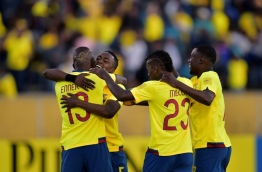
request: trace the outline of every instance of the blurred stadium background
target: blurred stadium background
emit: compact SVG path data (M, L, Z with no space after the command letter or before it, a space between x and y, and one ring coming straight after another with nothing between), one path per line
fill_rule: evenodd
M0 133L0 172L59 172L60 160L59 140L61 129L61 120L53 89L54 83L43 78L42 73L46 68L59 68L67 72L72 71L72 50L79 46L87 46L97 55L106 50L112 50L118 55L119 63L117 73L128 78L128 88L136 86L148 79L144 64L144 60L147 54L157 49L164 49L172 56L174 65L182 77L190 77L187 61L194 46L201 44L210 44L216 48L218 55L214 70L219 74L225 94L227 122L226 127L233 145L233 152L228 172L262 172L262 105L262 43L262 0L142 0L11 0L0 0ZM125 149L128 155L130 172L140 172L150 133L147 108L143 107L123 107L119 121L121 130L125 140Z

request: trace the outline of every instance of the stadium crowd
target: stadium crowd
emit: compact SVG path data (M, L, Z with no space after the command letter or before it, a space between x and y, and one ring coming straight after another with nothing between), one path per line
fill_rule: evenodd
M162 49L166 51L171 55L174 66L182 77L191 77L189 73L188 62L192 48L201 44L208 44L214 46L218 54L217 61L214 69L219 75L224 89L239 91L262 88L262 2L258 0L160 0L151 1L147 0L142 1L136 0L14 0L12 1L0 1L0 95L13 97L19 94L33 91L54 92L54 83L43 78L42 73L46 68L58 68L70 73L73 69L71 56L74 49L80 46L88 46L96 56L106 50L110 50L117 54L119 59L119 65L117 73L128 78L128 88L136 86L148 79L144 61L147 54L155 50Z

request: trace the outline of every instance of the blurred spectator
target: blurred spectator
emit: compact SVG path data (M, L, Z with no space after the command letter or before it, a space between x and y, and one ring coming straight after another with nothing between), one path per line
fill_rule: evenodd
M174 66L177 71L181 68L182 62L182 58L178 48L176 44L176 42L174 36L167 34L165 37L164 42L163 49L170 54Z
M34 49L33 48L33 37L31 32L28 28L26 19L18 19L16 23L15 28L14 28L9 32L8 33L4 41L4 49L6 50L7 54L7 66L10 71L14 77L16 81L17 87L19 93L23 92L27 89L25 87L26 77L26 71L28 67L29 63L30 60L33 54Z
M122 14L123 16L121 9L119 9L119 5L118 3L112 4L108 3L104 6L104 10L103 13L99 19L98 22L98 28L99 34L98 32L99 38L99 42L106 45L110 45L113 41L116 38L121 26L122 22ZM117 0L116 2L118 2Z
M200 44L210 44L217 48L217 62L213 69L219 74L223 88L240 89L232 85L242 85L232 83L231 77L236 78L230 69L248 63L248 74L246 84L242 89L262 89L262 83L262 4L260 0L162 0L155 1L118 0L79 0L75 1L69 0L50 0L26 1L18 0L8 1L0 1L0 61L14 75L19 93L26 91L53 91L52 85L42 78L42 73L45 68L61 68L68 71L71 67L67 57L70 50L76 46L88 46L96 55L107 50L111 50L118 54L120 67L118 72L128 78L128 87L136 86L148 79L144 61L145 55L157 49L164 49L171 54L174 64L181 76L190 77L187 59L191 56L188 50ZM238 60L230 58L233 51ZM242 79L246 80L244 74Z
M146 41L151 42L153 42L162 39L162 38L164 34L164 22L160 14L159 7L156 2L149 2L149 3L146 9L145 19L144 24L145 22L144 29L144 37Z
M215 48L217 53L217 58L216 62L214 66L214 69L218 74L221 81L222 86L224 89L228 89L228 80L227 82L228 74L228 69L227 65L231 57L231 50L229 46L227 45L226 41L224 41L223 39L221 40L215 44Z
M2 19L2 15L0 12L0 39L3 38L6 32L6 28L4 24L3 23Z
M224 0L211 0L210 5L212 10L217 11L223 11L225 9L225 5L226 1Z
M177 31L179 36L177 39L179 40L179 39L184 43L188 43L190 40L191 33L193 29L194 22L191 16L187 13L181 8L180 7L175 15L169 15L174 31L173 32Z
M245 90L246 86L247 86L248 72L248 65L246 61L237 56L233 53L231 58L228 63L228 85L231 90L236 91L241 91Z
M229 19L225 13L221 10L217 10L213 11L213 14L211 19L213 24L215 28L215 36L217 40L219 40L226 39L229 29L229 21L230 23Z
M14 77L13 78L12 74L8 73L6 68L3 63L2 65L1 63L0 68L0 97L11 98L15 98L18 94Z
M215 35L215 29L213 24L210 19L211 17L211 13L209 9L207 8L201 7L196 10L196 18L194 21L194 28L192 32L191 41L191 45L194 47L200 44L213 44Z
M147 47L146 42L137 35L135 31L130 30L126 30L121 33L120 38L121 51L122 51L125 61L124 63L125 67L125 75L127 78L129 87L133 87L139 84L137 80L136 76L138 72L144 63L147 51Z
M249 77L249 82L248 87L252 89L261 89L262 87L262 53L261 49L262 45L262 31L260 31L260 33L258 37L254 40L253 45L251 49L248 53L246 57L246 61L248 62L249 68L249 74L248 79Z
M234 52L237 53L237 56L244 57L251 49L252 45L250 39L244 35L244 33L239 30L232 29L232 30L229 35L230 38L229 39L228 43L231 48L234 49Z
M254 39L256 38L258 33L257 34L257 29L255 19L254 13L252 12L244 12L240 17L239 22L239 26L250 39Z

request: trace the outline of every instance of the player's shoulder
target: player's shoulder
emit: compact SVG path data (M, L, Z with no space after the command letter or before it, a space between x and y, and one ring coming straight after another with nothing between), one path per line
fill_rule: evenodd
M200 78L205 81L208 80L219 81L220 80L218 74L214 71L209 71L202 73L202 74Z
M177 80L191 87L192 87L192 83L190 79L183 77L179 77L181 76L177 77Z
M206 71L208 72L203 72L201 75L201 77L218 77L218 74L214 71Z
M91 73L88 71L84 71L82 72L73 72L70 74L77 75L82 74L86 74L86 76L85 77L89 79L96 79L103 80L100 78L95 74Z
M142 85L147 86L151 86L149 87L153 86L156 86L162 83L162 82L155 80L149 80L151 81L146 81L141 84Z
M177 80L181 82L190 82L190 78L189 80L188 78L179 76L178 78L177 76Z
M131 89L131 90L135 90L140 89L138 90L144 89L142 90L147 89L151 89L157 86L157 82L161 83L158 81L146 81L141 84Z

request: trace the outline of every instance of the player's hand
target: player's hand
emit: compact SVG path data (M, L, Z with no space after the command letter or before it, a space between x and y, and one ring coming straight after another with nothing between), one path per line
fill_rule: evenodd
M105 69L98 67L94 68L92 68L89 70L91 74L92 73L93 73L100 77L102 79L104 79L109 76L109 75Z
M177 79L173 76L175 75L163 75L161 79L159 80L162 82L164 82L172 86L172 87L176 87L176 85Z
M63 104L62 108L66 108L66 111L64 112L68 112L71 108L77 107L78 102L81 101L75 94L68 93L68 98L67 96L63 96L63 98L59 99L63 101L59 104Z
M178 78L179 74L175 68L174 67L173 65L173 73L176 78L177 76Z
M80 74L76 77L75 84L81 87L87 91L90 89L92 90L95 88L94 84L95 86L95 82L85 77L86 76L90 75L87 73L83 73L81 74Z

